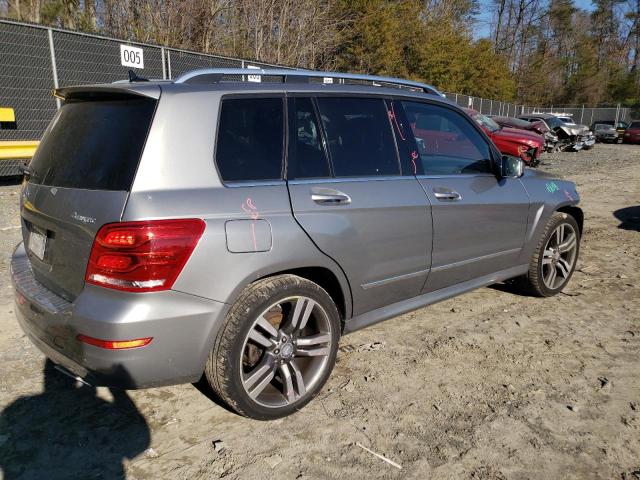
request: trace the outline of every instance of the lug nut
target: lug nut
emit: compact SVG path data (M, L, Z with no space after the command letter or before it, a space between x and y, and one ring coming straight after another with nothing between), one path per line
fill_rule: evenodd
M274 353L277 354L279 354L279 349L275 349Z

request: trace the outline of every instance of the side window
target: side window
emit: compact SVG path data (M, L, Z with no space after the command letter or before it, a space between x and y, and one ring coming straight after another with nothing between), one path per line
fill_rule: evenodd
M335 177L400 175L400 171L395 144L384 100L376 98L353 98L321 97L317 99Z
M232 99L223 99L219 122L216 152L216 161L223 181L240 181L273 180L282 178L282 167L284 128L283 98L234 98Z
M420 156L420 160L425 174L441 175L487 173L491 173L491 155L489 146L484 139L465 117L457 112L448 108L432 104L402 101L402 104L415 138Z
M288 178L315 178L330 177L329 164L323 147L319 124L316 116L311 98L296 97L289 100L290 123L288 166Z

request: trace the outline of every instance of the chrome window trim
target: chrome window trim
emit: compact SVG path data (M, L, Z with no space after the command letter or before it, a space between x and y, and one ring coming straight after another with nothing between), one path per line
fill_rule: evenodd
M486 177L491 177L497 180L496 176L491 173L488 172L484 173L471 174L469 173L461 174L448 174L418 175L414 178L421 179L428 179L451 178L463 178Z
M394 175L396 176L379 176L357 177L346 177L328 178L326 177L310 179L298 179L290 180L287 182L291 185L303 184L330 183L364 182L373 181L410 180L415 180L415 176Z
M283 180L273 180L253 181L240 181L226 182L222 182L223 186L229 188L257 187L262 186L286 186L287 181Z

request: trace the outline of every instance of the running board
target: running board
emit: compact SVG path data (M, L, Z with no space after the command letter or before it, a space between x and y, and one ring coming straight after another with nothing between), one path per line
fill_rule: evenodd
M459 295L466 292L512 278L525 274L528 270L528 265L520 265L450 286L442 289L427 293L383 307L373 310L352 318L345 323L344 334L351 333L358 330L415 310Z

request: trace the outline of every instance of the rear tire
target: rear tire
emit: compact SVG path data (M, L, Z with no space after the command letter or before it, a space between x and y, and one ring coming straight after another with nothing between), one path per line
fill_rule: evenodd
M259 420L272 420L292 414L299 410L316 396L328 378L335 364L341 328L339 313L329 294L317 284L298 276L286 274L260 280L247 287L229 311L205 367L205 376L209 384L221 399L239 414Z
M519 286L528 293L541 297L549 297L557 294L567 285L575 269L579 253L580 241L580 231L575 218L565 212L555 212L548 222L530 261L528 274L518 279Z

